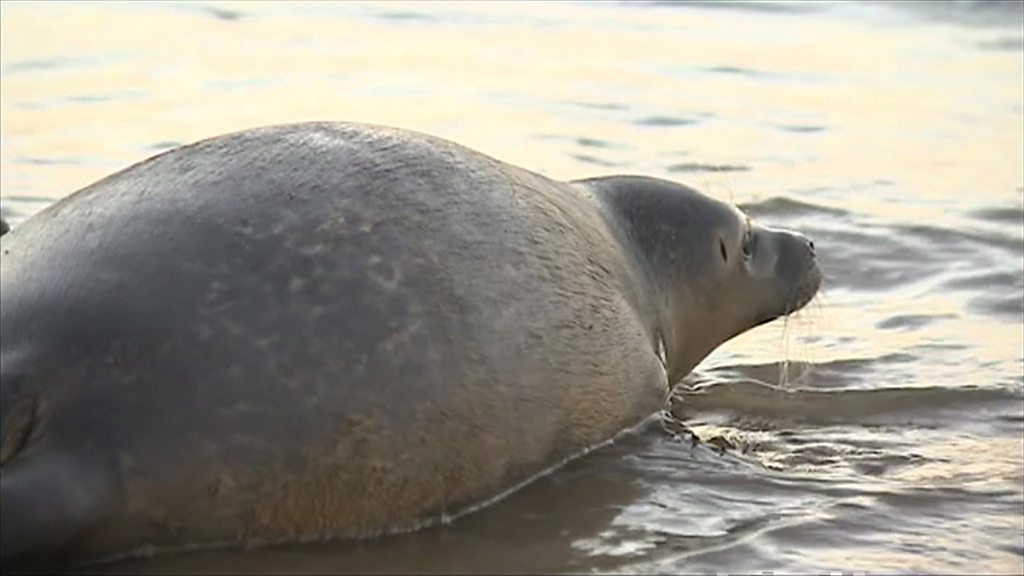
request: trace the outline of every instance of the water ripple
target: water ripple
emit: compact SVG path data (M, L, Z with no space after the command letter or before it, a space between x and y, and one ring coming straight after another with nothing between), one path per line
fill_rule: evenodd
M738 172L751 170L750 166L731 164L716 164L694 163L678 163L670 165L667 169L669 172L678 173L705 172Z

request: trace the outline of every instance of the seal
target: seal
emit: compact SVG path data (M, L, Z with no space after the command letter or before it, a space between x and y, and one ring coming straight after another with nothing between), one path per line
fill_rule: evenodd
M324 538L361 538L412 529L463 514L631 428L663 408L671 387L716 346L745 330L799 309L813 297L821 280L811 242L799 234L758 226L737 209L676 183L634 175L558 182L429 135L378 126L344 123L305 123L256 129L220 136L163 153L98 181L43 210L3 236L0 278L0 359L2 559L9 566L44 556L71 563L200 546L245 545Z

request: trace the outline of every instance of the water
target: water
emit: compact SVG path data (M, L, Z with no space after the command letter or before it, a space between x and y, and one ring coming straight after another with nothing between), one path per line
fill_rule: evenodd
M1006 572L1024 571L1024 392L1024 10L1019 2L824 3L434 4L108 3L2 3L0 209L14 226L53 201L119 168L180 143L251 126L302 120L359 120L428 131L559 179L635 172L682 181L739 204L761 221L802 231L814 239L827 279L822 295L797 317L753 330L720 348L682 384L672 410L699 435L726 448L674 438L657 421L523 489L498 504L443 527L371 542L306 544L247 551L212 551L106 567L111 572L537 571L689 572Z

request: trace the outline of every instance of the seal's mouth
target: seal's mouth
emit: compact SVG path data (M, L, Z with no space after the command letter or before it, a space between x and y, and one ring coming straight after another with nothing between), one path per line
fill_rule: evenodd
M812 300L817 293L821 283L821 273L819 268L814 261L812 261L807 272L803 277L800 283L795 286L791 294L785 315L788 315L802 308Z
M811 260L808 265L805 272L798 283L792 286L781 308L776 310L755 322L754 327L760 326L782 317L788 316L798 311L808 304L818 292L822 278L820 270L815 261Z
M805 273L801 276L801 280L791 290L783 312L778 316L788 316L806 306L816 295L821 283L821 272L815 261L811 259Z

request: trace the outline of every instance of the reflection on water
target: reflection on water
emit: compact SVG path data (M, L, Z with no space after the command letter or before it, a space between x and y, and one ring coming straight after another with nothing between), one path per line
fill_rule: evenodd
M800 230L815 239L827 281L820 298L796 318L751 331L718 350L681 386L672 410L699 435L729 449L675 438L654 423L489 507L446 526L372 542L306 544L240 552L214 551L107 567L118 572L204 570L241 572L392 571L923 571L1020 572L1024 567L1024 334L1024 153L1022 4L1011 2L817 3L662 2L573 4L455 3L2 3L0 210L14 225L59 198L119 168L182 143L249 126L314 119L376 122L432 132L560 179L625 172L678 179L735 202L760 221Z

